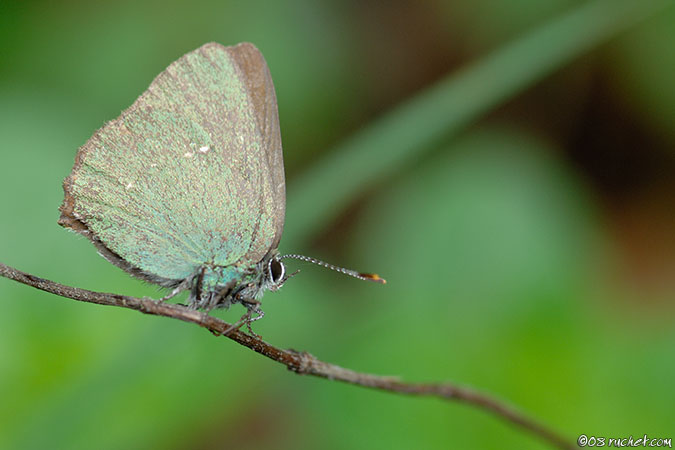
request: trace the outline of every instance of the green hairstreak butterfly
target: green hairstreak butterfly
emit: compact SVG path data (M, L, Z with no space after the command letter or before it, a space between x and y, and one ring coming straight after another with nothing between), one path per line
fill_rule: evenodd
M249 42L230 47L208 43L180 58L158 75L143 94L117 118L99 129L78 151L72 172L64 181L64 197L59 224L88 237L106 259L134 276L173 290L164 300L190 289L188 301L190 307L208 309L242 303L248 310L242 321L250 322L261 317L260 300L265 290L276 291L288 278L282 259L293 258L315 263L360 279L384 282L380 277L333 266L315 259L299 255L280 255L278 251L285 217L285 179L276 96L268 67L260 52Z

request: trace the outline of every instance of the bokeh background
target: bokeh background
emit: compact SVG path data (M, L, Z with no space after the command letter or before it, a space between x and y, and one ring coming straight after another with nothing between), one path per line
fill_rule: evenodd
M265 317L255 329L276 346L306 350L319 358L360 371L400 376L409 381L455 381L503 398L567 435L675 437L675 51L675 9L664 2L555 0L382 2L368 1L190 1L43 2L1 0L0 9L0 261L36 275L83 288L141 296L160 296L154 287L133 279L98 256L89 242L56 226L62 179L70 172L76 151L96 129L126 108L171 61L206 42L254 42L267 58L277 89L288 182L288 212L281 252L301 252L388 278L387 286L364 283L311 265L289 263L303 271L279 292L264 296ZM488 414L465 405L387 394L319 379L298 376L244 348L186 323L62 299L0 278L0 449L157 449L547 448L538 440ZM243 311L237 307L217 315L233 322Z

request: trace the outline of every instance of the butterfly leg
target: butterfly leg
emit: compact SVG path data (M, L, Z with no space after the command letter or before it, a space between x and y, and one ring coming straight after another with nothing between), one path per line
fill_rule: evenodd
M260 302L256 301L243 303L247 308L247 312L235 323L219 335L227 335L233 331L233 330L238 329L245 324L247 327L251 335L261 340L261 336L252 331L251 323L260 319L266 314L260 308ZM257 314L254 318L253 314Z
M167 295L158 299L157 298L157 302L162 303L174 297L186 289L187 289L187 286L183 283L185 282L182 282L176 287Z
M204 306L202 297L204 293L203 285L204 281L204 277L207 267L203 266L197 275L194 284L193 291L191 295L190 304L191 307L199 308Z
M248 318L246 322L247 327L251 335L261 340L261 336L252 331L251 323L258 320L262 318L265 314L260 308L261 303L258 301L249 301L243 303L247 308L248 310L246 315ZM255 318L252 314L256 314Z
M198 307L203 308L207 314L208 313L215 308L229 308L232 302L232 289L237 282L233 280L217 291L212 291L205 294L202 288L202 295L207 296L199 302Z
M155 300L151 299L159 303L163 303L179 294L190 287L192 281L192 277L185 279L175 286L173 290L167 295Z
M227 335L234 330L239 328L250 321L251 313L250 311L247 311L237 322L232 325L222 333L220 334L223 335Z
M187 302L190 309L204 309L208 314L214 307L219 307L222 299L223 292L215 291L212 274L207 274L208 266L202 266L192 277L188 279L188 287L191 287L191 292Z

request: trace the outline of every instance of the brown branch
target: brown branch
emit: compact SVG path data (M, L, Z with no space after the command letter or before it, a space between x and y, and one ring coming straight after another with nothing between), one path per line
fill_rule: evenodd
M309 353L277 348L256 337L247 334L235 328L226 336L238 343L284 365L290 370L298 374L309 375L397 393L421 396L432 396L466 403L492 413L513 424L541 438L556 447L566 449L575 448L572 443L552 430L528 417L502 401L469 388L448 383L440 384L405 383L394 377L372 375L353 371L319 360ZM0 263L0 275L47 292L79 301L127 308L139 311L146 314L169 317L196 324L219 336L232 327L229 323L202 312L179 305L158 302L152 299L131 297L115 294L95 292L63 285L22 272Z

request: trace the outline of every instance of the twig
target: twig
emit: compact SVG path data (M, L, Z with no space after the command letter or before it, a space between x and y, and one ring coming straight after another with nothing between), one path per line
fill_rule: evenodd
M538 436L554 446L563 449L573 449L572 443L552 430L528 417L502 401L469 388L448 383L438 384L404 383L395 377L380 376L357 372L321 361L309 353L277 348L258 338L234 329L226 336L242 345L286 366L290 370L298 374L309 375L397 393L421 396L433 396L463 402L493 413L505 420L516 425L533 434ZM199 311L175 304L161 303L151 299L96 292L67 286L26 273L0 263L0 276L2 276L56 295L84 302L127 308L139 311L146 314L169 317L196 324L219 336L231 327L229 323Z

